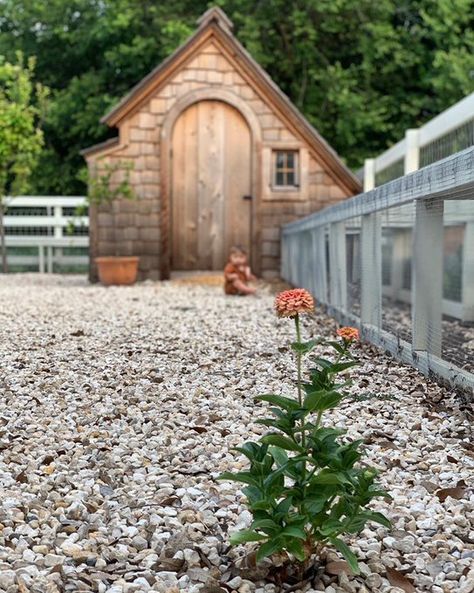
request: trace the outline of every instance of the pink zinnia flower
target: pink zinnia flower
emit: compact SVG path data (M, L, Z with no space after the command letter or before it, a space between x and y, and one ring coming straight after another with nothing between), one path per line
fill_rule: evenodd
M279 317L294 317L301 313L311 313L314 309L314 301L312 295L305 289L295 289L284 291L278 294L275 300L275 306L276 312Z
M357 328L351 327L343 327L337 330L337 335L347 342L350 342L359 340L359 331Z

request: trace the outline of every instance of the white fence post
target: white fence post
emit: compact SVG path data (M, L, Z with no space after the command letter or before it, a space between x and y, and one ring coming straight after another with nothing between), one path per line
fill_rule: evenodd
M420 146L419 141L419 129L407 129L405 135L406 145L406 149L404 159L404 171L405 175L419 169Z
M462 321L474 321L474 222L468 222L465 226L463 249L462 276Z
M315 287L314 291L315 295L320 302L327 303L327 273L326 250L326 244L325 229L324 225L312 230L311 234L312 238L312 252L314 261L315 279Z
M44 251L44 247L45 246L41 245L38 248L38 264L40 274L45 272L45 264Z
M330 267L330 281L329 285L330 297L330 303L340 310L347 311L347 274L346 251L345 222L337 222L330 224L329 241Z
M382 243L381 218L379 212L362 216L361 229L361 323L380 327L382 322ZM375 159L366 159L364 165L364 192L371 191L375 186Z
M70 221L71 217L63 213L65 207L74 209L85 203L86 198L79 196L18 196L8 198L9 209L4 219L5 227L15 229L21 229L20 233L8 234L6 238L7 247L33 248L38 251L33 254L11 254L9 258L12 266L37 266L40 272L53 272L54 261L60 261L67 264L84 266L88 266L88 255L70 253L64 255L63 248L88 248L90 238L86 235L65 237L63 231ZM88 216L83 216L77 222L88 227ZM26 214L15 212L15 208L29 209L30 213ZM36 232L39 227L45 227L49 230L47 234Z
M382 238L381 217L379 213L375 213L362 216L361 233L361 320L362 324L367 324L378 327L382 326Z
M390 295L392 299L397 300L399 299L401 290L403 289L403 279L404 264L407 259L410 259L411 253L410 241L412 237L403 229L394 229L392 235L391 275L390 284Z
M412 335L413 349L425 351L441 358L442 338L443 264L443 219L444 201L439 199L430 199L415 201L416 214L414 230L412 282L413 330Z
M364 163L364 181L363 186L364 192L370 191L370 190L374 189L375 185L375 159L366 159Z

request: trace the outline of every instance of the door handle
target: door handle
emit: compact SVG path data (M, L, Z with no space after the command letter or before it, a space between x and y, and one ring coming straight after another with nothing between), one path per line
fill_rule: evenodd
M254 198L250 195L244 195L242 198L242 199L247 200L251 200Z

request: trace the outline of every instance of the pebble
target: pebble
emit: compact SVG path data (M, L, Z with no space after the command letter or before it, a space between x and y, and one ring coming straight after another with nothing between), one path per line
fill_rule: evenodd
M229 534L252 523L238 484L215 480L221 471L245 467L245 460L230 449L246 440L257 440L263 429L254 422L265 415L265 406L253 402L258 393L291 391L294 362L287 345L293 340L293 325L273 316L273 295L266 289L255 299L225 298L220 287L175 282L145 283L130 287L90 286L82 276L4 275L0 284L0 430L2 507L0 521L0 590L15 593L31 590L40 593L95 591L102 593L159 593L227 589L245 593L277 593L273 583L232 572L245 547L227 549ZM468 452L470 421L461 410L458 396L368 346L356 351L363 364L354 372L354 390L376 396L357 402L350 399L324 419L348 430L349 437L366 440L364 461L381 469L381 481L394 500L377 500L372 507L392 518L392 530L373 523L347 541L361 561L361 577L322 575L319 583L301 592L352 593L401 593L386 580L387 567L405 571L420 589L440 593L474 593L473 552L465 542L474 537L474 496L471 491L474 461ZM335 323L319 312L302 324L306 338L334 334ZM438 489L455 487L461 479L469 486L462 497L439 500ZM425 400L442 402L433 406Z

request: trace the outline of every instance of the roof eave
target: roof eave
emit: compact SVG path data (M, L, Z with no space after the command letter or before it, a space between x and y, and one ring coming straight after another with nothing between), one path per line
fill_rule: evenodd
M102 151L113 147L119 144L120 140L118 136L85 148L79 151L80 155L85 157L89 156L94 153Z

